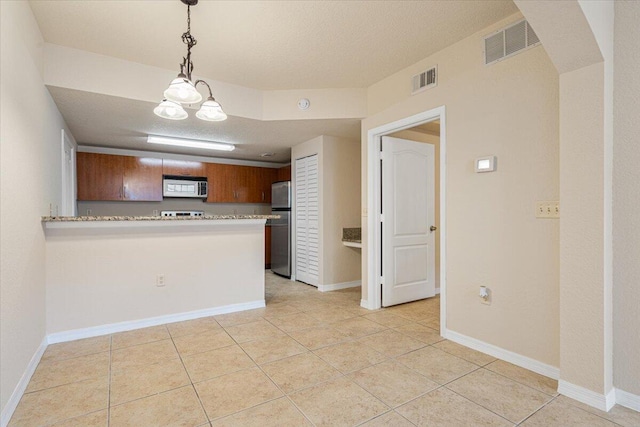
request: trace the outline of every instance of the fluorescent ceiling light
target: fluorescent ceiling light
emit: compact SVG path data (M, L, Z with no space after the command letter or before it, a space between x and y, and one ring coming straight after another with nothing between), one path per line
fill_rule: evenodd
M226 151L233 151L236 147L232 144L195 140L149 135L147 141L149 143L168 145L184 147L207 149Z

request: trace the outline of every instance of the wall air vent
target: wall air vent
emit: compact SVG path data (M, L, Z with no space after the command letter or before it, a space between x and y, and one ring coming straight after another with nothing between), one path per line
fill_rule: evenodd
M431 68L412 77L412 95L427 89L437 86L437 65Z
M540 44L540 40L526 20L521 20L484 38L484 48L485 66L512 56L523 51L536 46Z

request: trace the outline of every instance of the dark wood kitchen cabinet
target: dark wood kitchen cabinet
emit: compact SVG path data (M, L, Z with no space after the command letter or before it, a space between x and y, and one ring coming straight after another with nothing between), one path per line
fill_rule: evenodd
M89 153L77 153L76 161L77 165L77 200L108 201L122 200L123 194L123 156Z
M123 160L123 200L138 201L162 201L163 197L162 176L162 171L163 163L162 159L133 157L125 156Z
M278 170L273 168L260 168L260 180L261 192L260 196L262 200L261 204L262 203L271 203L271 189L272 183L277 181Z
M218 164L214 164L210 163L206 165L207 170L208 192L207 202L216 203L231 203L235 202L235 192L234 177L234 165Z
M85 201L162 201L162 163L161 159L91 153L77 153L77 172L78 200Z
M265 226L265 269L267 269L271 268L271 227L269 226Z
M207 175L209 187L209 191L207 202L216 203L271 203L271 185L276 175L275 169L256 167L234 165L216 164L207 164Z
M284 167L277 169L277 179L274 181L290 181L291 179L291 165L289 165Z
M183 176L202 177L207 176L207 164L201 162L166 159L162 159L162 174L165 175Z

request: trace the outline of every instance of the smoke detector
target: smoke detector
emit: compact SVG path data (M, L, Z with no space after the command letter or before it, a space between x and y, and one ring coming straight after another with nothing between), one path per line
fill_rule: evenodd
M303 98L299 100L297 105L300 110L305 110L309 109L310 105L310 100L306 98Z
M274 156L277 153L271 152L268 152L260 154L260 156L265 158Z

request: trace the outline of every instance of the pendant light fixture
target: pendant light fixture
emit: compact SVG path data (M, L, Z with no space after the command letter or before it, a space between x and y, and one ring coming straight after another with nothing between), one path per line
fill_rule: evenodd
M154 113L160 117L172 120L182 120L187 118L188 114L184 109L181 104L190 104L199 103L202 99L202 95L198 92L196 88L200 83L207 87L209 95L208 99L202 103L201 107L195 116L200 119L208 121L221 121L226 120L227 116L222 109L221 105L214 99L210 86L203 80L198 80L192 83L192 74L194 67L191 58L191 48L197 44L197 40L190 34L190 7L197 5L198 0L181 0L187 7L187 30L182 36L182 40L187 46L187 54L180 66L180 72L164 92L164 100L154 109Z

